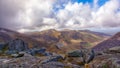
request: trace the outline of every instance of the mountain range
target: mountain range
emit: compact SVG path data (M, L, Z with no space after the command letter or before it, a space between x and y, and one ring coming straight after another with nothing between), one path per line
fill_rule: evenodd
M36 68L37 65L37 67L46 68L59 68L57 67L64 68L84 68L85 65L86 67L86 63L90 68L120 68L120 53L120 32L112 36L102 33L90 31L91 30L62 30L60 31L52 29L39 32L21 33L14 31L8 29L0 28L0 67L2 68L6 68L3 66L7 66L7 68L14 68L12 67L21 68L19 67L28 68ZM23 65L24 63L24 67Z
M56 52L60 53L64 53L72 50L83 48L90 48L94 46L100 42L110 37L111 36L103 33L95 32L88 30L64 30L60 31L53 29L43 31L39 32L33 32L26 34L28 33L24 33L24 34L14 31L8 29L0 28L0 42L8 42L17 38L21 39L26 42L28 43L28 47L31 48L35 48L46 47L48 51Z

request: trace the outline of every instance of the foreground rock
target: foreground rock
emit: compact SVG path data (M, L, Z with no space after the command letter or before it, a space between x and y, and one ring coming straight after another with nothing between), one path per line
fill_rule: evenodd
M37 56L35 55L40 56L50 56L54 55L50 52L46 51L46 48L44 47L40 48L37 48L29 49L26 53L33 55L31 56Z
M62 56L58 55L54 56L50 56L49 58L42 61L41 60L41 64L43 64L54 61L64 60L64 58Z
M17 39L19 38L16 39L5 43L0 43L0 51L4 54L5 53L6 54L10 54L8 55L12 54L16 54L20 52L29 50L28 44L21 39Z
M8 50L10 51L14 50L20 52L21 51L25 51L29 49L28 46L28 44L22 40L17 38L17 39L14 40L8 43Z
M94 60L90 63L91 67L92 68L120 68L120 54L119 50L120 52L120 47L119 46L117 47L109 48L107 51L106 49L102 55L100 55L96 56Z
M89 63L94 59L95 55L95 54L93 50L85 49L82 49L78 50L68 53L68 55L69 59L68 57L69 62L71 62L79 65L83 65Z
M85 48L78 50L72 51L66 54L60 54L52 53L48 51L47 50L47 49L43 47L39 48L35 48L29 49L27 43L26 44L23 40L19 39L16 39L12 41L7 43L8 44L1 43L0 46L0 50L1 50L0 54L3 53L3 56L1 54L0 59L0 68L84 68L85 63L86 64L88 64L92 67L90 68L120 68L120 48L119 46L107 49L104 51L99 52L95 53L93 50L87 49L83 49ZM4 55L5 52L6 55Z
M118 46L116 47L110 48L106 51L109 53L114 53L112 54L116 53L120 53L120 46Z
M61 56L51 57L51 60L50 57L50 56L39 57L33 56L29 54L25 53L23 57L15 58L0 58L0 68L72 68L70 67L75 68L80 68L80 66L72 64L63 63L58 61L59 58L57 58ZM49 61L46 62L46 60L50 60Z
M11 57L16 58L23 57L25 55L22 53L18 53L20 54L11 54Z
M3 49L5 45L6 44L1 42L0 45L0 50L4 50Z

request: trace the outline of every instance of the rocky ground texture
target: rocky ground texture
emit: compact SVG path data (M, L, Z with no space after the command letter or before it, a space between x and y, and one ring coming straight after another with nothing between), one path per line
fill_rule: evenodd
M87 64L91 67L89 68L120 68L120 48L119 46L111 48L108 49L104 51L100 51L98 52L88 49L80 49L69 52L65 54L59 54L47 51L48 50L44 47L38 48L31 48L33 49L28 48L27 42L26 44L23 40L19 39L15 39L15 40L5 43L1 43L0 46L0 68L84 68L84 65Z

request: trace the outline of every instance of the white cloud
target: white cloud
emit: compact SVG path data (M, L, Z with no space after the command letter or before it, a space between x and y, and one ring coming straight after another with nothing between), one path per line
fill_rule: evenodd
M116 11L120 8L120 2L119 4L118 0L112 0L106 3L106 4L102 6L95 12L93 12L93 25L95 21L97 23L96 26L99 26L100 24L100 27L104 27L102 28L107 27L119 27L120 25L120 16L119 15L120 11Z
M53 25L57 24L56 21L57 23L56 19L52 18L43 18L43 23L49 25Z
M89 22L91 19L91 11L92 11L89 4L85 4L79 3L75 2L77 3L72 4L74 3L68 3L65 8L65 9L60 10L57 15L58 20L61 20L59 21L61 24L65 24L65 26L71 28L69 27L74 28L78 28L79 26L79 28L83 27L87 27L85 26L88 22L89 24Z
M111 0L107 1L104 5L100 6L97 5L98 0L94 0L94 7L90 7L92 6L88 3L85 4L81 3L73 3L69 0L33 0L23 0L25 1L19 0L0 0L0 27L4 27L13 29L19 29L20 32L33 31L39 31L49 29L54 29L52 28L59 29L66 28L73 29L77 29L94 28L113 28L120 27L120 1L118 0ZM59 8L61 8L60 9L56 11L53 9L54 7ZM119 8L119 12L118 10Z
M52 10L52 5L54 1L55 0L48 0L50 1L46 0L42 1L44 0L29 0L27 3L26 1L25 10L20 13L21 16L21 14L24 16L20 17L21 19L20 20L27 23L27 27L29 24L29 26L38 25L40 22L42 25L43 21L44 16L45 17L49 17L52 13L53 8Z
M85 28L92 28L96 27L97 29L97 27L104 28L119 27L120 25L120 11L116 11L119 9L120 9L120 2L117 0L111 0L107 2L102 6L99 9L97 3L98 0L95 0L94 3L94 7L92 8L91 9L90 4L84 4L75 2L77 3L71 3L71 2L66 5L65 9L62 9L58 12L57 17L60 21L59 22L63 24L64 24L64 26L75 29L78 28L78 29ZM77 25L76 23L77 21Z

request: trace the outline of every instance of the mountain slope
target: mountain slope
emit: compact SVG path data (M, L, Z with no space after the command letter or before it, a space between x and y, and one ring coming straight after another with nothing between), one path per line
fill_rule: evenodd
M17 32L2 28L0 28L0 42L8 42L17 38L21 39L26 42L28 43L30 49L31 48L46 47L48 51L56 52L60 53L64 53L69 51L78 49L83 48L90 48L94 46L98 43L109 37L109 35L105 35L98 32L95 32L87 30L77 30L79 31L73 30L65 30L59 31L52 29L39 32L35 32L26 34L22 34Z
M110 38L98 44L94 47L92 48L97 51L105 50L109 48L115 47L116 46L120 46L120 32L119 32Z
M8 42L17 38L18 38L23 40L29 44L29 48L37 47L41 47L39 46L43 45L43 43L36 40L26 35L13 31L8 29L0 28L0 42Z
M46 42L47 45L44 46L48 47L48 50L56 52L58 50L62 52L68 51L71 50L79 49L85 47L85 48L89 48L95 45L105 39L109 37L109 35L100 33L98 32L94 32L87 30L77 30L79 31L75 30L65 30L59 31L52 29L48 30L46 30L41 32L37 32L29 33L29 37L30 36L38 41Z
M68 30L58 31L53 29L49 29L51 30L48 30L40 32L34 32L30 34L30 36L38 40L42 40L40 39L45 40L48 42L50 42L48 41L52 42L50 41L57 42L62 39L63 40L67 40L68 39L70 43L70 40L78 40L90 42L94 42L100 40L104 39L102 38L110 37L110 35L105 34L97 32L90 31L86 30L88 31L84 30L86 31L82 30L77 31L75 30Z

